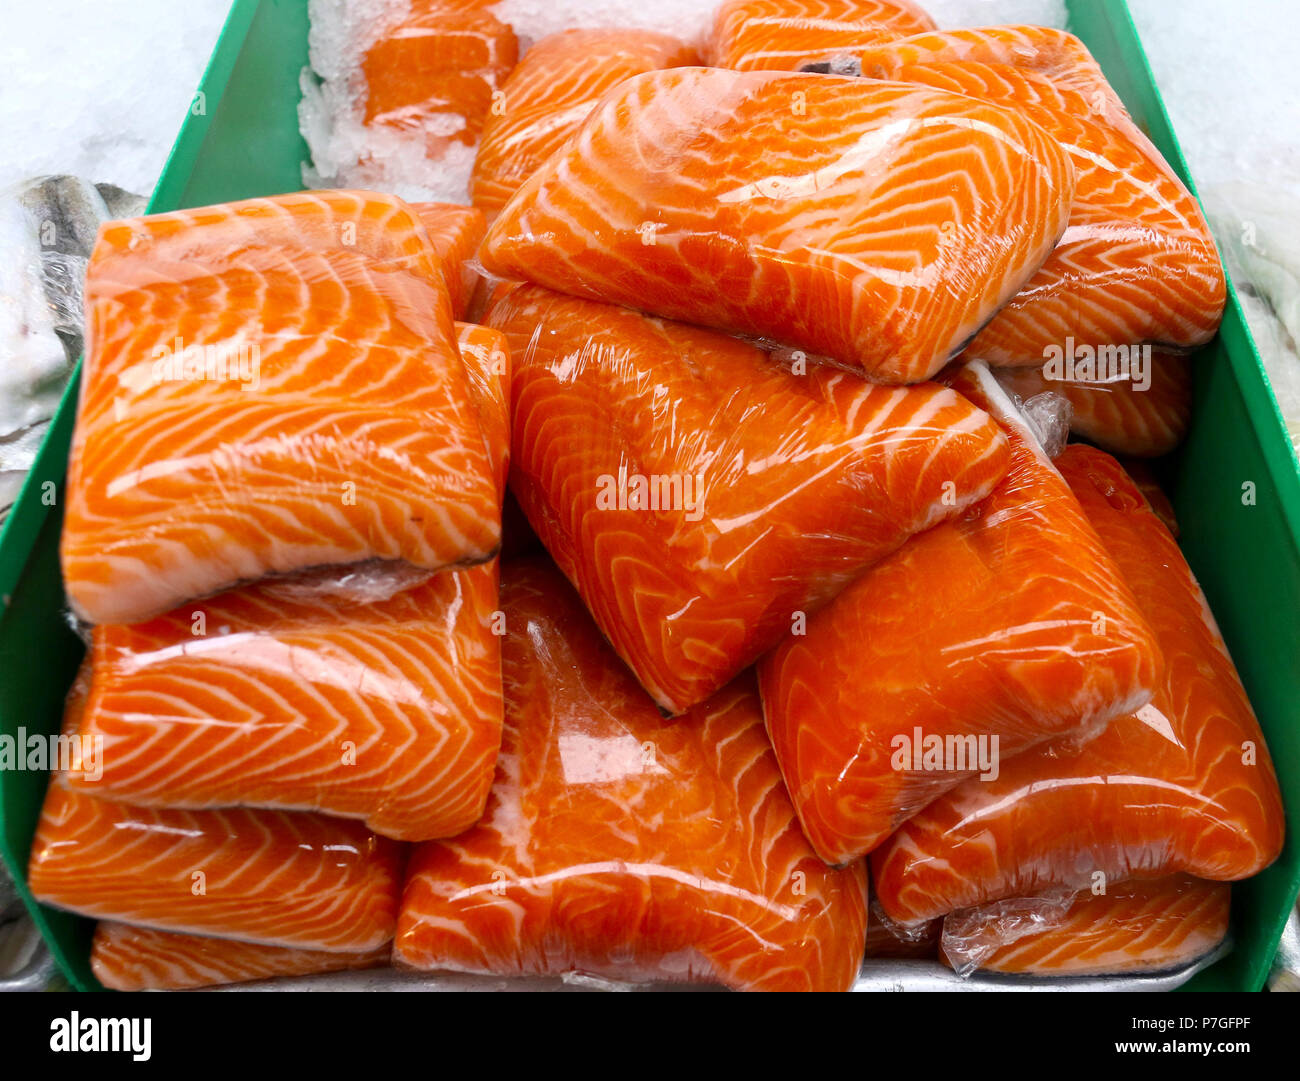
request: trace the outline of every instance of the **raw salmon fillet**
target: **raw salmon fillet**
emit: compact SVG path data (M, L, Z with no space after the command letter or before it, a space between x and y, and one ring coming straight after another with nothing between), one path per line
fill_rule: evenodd
M247 806L316 811L361 820L374 832L400 840L427 840L461 833L481 816L493 775L501 733L500 640L491 627L498 602L496 562L435 575L409 589L370 601L362 575L274 580L183 606L144 624L96 626L92 634L94 682L79 734L103 740L103 777L69 782L89 793L141 806L191 808Z
M315 251L349 251L364 254L385 270L403 269L436 282L442 282L440 255L415 208L395 196L368 191L318 190L263 197L108 222L101 226L93 252L95 273L105 272L121 259L138 272L151 261L161 265L190 262L215 266L250 249L306 248Z
M1051 379L1037 367L999 368L996 374L1003 387L1024 400L1048 390L1061 394L1071 403L1070 431L1114 453L1142 457L1155 457L1168 453L1182 442L1191 420L1192 394L1190 362L1184 357L1168 353L1152 352L1148 381L1133 378L1097 379Z
M823 859L838 865L871 851L923 807L978 772L1008 774L1022 751L1046 740L1091 730L1148 702L1159 680L1158 649L1136 603L1069 490L982 362L968 363L952 377L952 386L1000 421L1012 445L1012 468L991 497L953 520L921 534L861 576L807 623L806 634L790 636L758 666L768 730L805 832ZM916 922L920 914L898 912L886 903L886 911L901 922ZM991 784L975 778L962 788L988 790ZM977 764L981 738L988 761Z
M1107 115L1124 111L1123 104L1088 49L1078 37L1064 30L1034 25L1002 25L918 33L903 41L881 43L889 47L882 51L877 44L849 52L867 78L883 77L874 65L920 64L939 62L1010 66L1047 77L1056 86L1087 96L1093 113Z
M1076 184L1069 225L1051 257L974 339L968 353L999 365L1042 365L1047 347L1072 341L1077 346L1101 347L1146 342L1186 349L1210 340L1221 320L1227 290L1219 254L1198 203L1112 94L1098 92L1090 58L1076 77L1048 75L1059 67L1038 58L1059 45L1059 32L1024 27L928 34L876 46L858 53L864 75L921 84L1017 109L1060 141L1073 164ZM974 55L986 56L991 62L976 62Z
M936 373L1037 270L1065 229L1074 191L1073 169L1059 143L1018 112L929 88L824 75L681 68L634 76L603 97L578 134L523 185L490 228L479 256L488 272L701 325L763 337L844 363L882 382L917 382Z
M813 365L799 376L757 347L721 334L643 316L633 311L523 286L506 294L489 312L488 323L506 333L513 361L512 489L533 528L578 590L603 633L662 709L677 714L704 700L773 645L808 613L911 535L965 508L991 491L1008 466L1007 443L992 420L952 391L931 385L891 389L842 371Z
M1107 883L1185 873L1212 880L1238 880L1256 874L1276 858L1283 844L1283 810L1273 767L1255 716L1204 599L1174 540L1119 464L1100 451L1074 444L1056 460L1101 541L1137 597L1163 652L1164 675L1151 704L1117 720L1082 745L1039 748L1005 763L996 781L967 781L911 819L872 856L876 887L882 908L896 921L912 924L958 909L1056 888L1089 888L1099 872Z
M496 93L518 59L518 43L512 28L489 11L491 0L411 0L409 12L397 24L384 28L362 58L361 73L366 88L364 122L422 136L432 154L454 141L470 146L478 139Z
M510 461L510 404L511 362L508 342L503 334L495 329L475 324L457 322L455 326L458 346L467 376L471 399L475 402L499 493L504 497Z
M806 63L849 52L883 40L913 35L935 29L934 21L916 5L905 0L726 0L715 12L709 51L710 66L740 70L798 70Z
M501 539L497 487L455 339L445 286L432 255L430 276L383 266L357 251L276 247L214 248L210 257L170 240L122 252L114 231L129 224L106 226L88 272L86 358L72 449L62 555L67 592L76 614L92 622L132 622L152 617L190 599L267 575L373 559L398 560L427 569L486 561ZM140 218L145 233L158 227Z
M943 921L942 956L958 972L985 971L1033 975L1096 975L1153 972L1186 966L1218 948L1228 933L1230 887L1179 874L1159 879L1121 884L1100 897L1086 890L1046 904L1035 898L996 903L950 915Z
M89 962L97 979L108 988L123 991L188 989L272 978L378 967L388 964L391 951L388 945L363 953L352 954L287 948L162 931L103 920L96 928Z
M44 903L97 918L274 945L343 952L361 952L381 947L392 935L401 885L402 846L368 832L360 823L311 814L249 809L195 811L137 808L77 791L54 779L49 790L33 844L27 877L34 896Z
M701 62L692 47L669 35L642 30L640 29L569 29L543 38L533 45L502 86L500 104L486 119L474 166L471 188L472 202L492 215L498 212L513 194L580 126L602 95L629 77L649 71L696 64Z
M503 583L507 723L497 778L484 820L459 838L416 847L402 903L394 959L419 968L512 975L582 973L628 982L692 980L742 989L848 989L859 971L866 925L866 879L862 864L837 872L819 862L800 832L763 730L757 697L745 676L679 721L665 720L616 658L561 575L544 559L506 564Z
M480 277L469 262L473 259L486 231L486 219L480 209L447 203L413 203L410 208L417 215L429 238L434 252L441 264L455 319L464 318Z

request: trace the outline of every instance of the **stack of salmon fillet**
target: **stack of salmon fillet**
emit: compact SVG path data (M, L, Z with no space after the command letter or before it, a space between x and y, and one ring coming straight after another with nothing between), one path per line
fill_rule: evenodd
M867 956L939 957L957 970L1067 976L1161 971L1207 956L1229 935L1229 886L1273 862L1283 843L1282 801L1262 733L1206 602L1178 548L1172 511L1140 462L1177 444L1190 414L1188 351L1214 335L1225 300L1220 261L1195 201L1135 125L1080 42L1063 32L1020 26L939 32L922 9L901 0L727 0L706 43L633 30L575 29L541 40L495 75L504 105L480 117L472 208L359 191L309 191L106 224L88 269L86 354L61 543L67 597L89 643L64 719L79 756L52 777L28 872L39 900L99 919L91 963L110 988L176 988L385 965L497 976L583 975L630 983L692 981L756 990L848 990ZM391 61L377 118L449 106L425 87L407 102ZM419 48L436 49L444 18L420 12ZM1047 362L1084 353L1083 374Z

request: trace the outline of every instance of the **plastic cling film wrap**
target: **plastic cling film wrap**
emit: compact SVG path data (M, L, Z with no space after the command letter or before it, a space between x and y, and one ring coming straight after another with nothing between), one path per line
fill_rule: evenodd
M193 935L186 935L106 921L97 925L89 958L94 974L106 988L125 991L191 989L279 977L372 968L388 964L391 952L388 944L364 953L344 953L288 948Z
M32 844L27 873L28 885L37 901L95 918L276 946L351 953L380 949L393 936L405 854L401 844L373 835L358 823L311 814L248 809L201 811L138 808L103 799L69 785L70 775L92 773L104 748L76 738L93 681L89 657L83 664L68 697L63 726L67 760L53 773Z
M297 249L325 252L342 250L360 253L384 270L405 270L431 281L442 281L439 253L415 209L395 196L368 191L341 190L292 193L106 222L101 228L92 255L92 272L106 275L122 259L142 274L153 263L157 279L166 280L164 269L176 264L192 263L213 266L237 259L250 248Z
M870 564L897 548L907 537L955 514L989 492L1008 467L1005 440L992 420L953 392L931 384L905 388L875 386L852 374L804 364L800 375L753 346L714 332L645 317L635 312L523 286L511 290L489 311L488 323L506 334L514 364L512 489L538 536L577 588L604 634L662 708L681 713L725 684Z
M763 337L854 365L881 382L916 382L938 372L1046 259L1066 225L1074 186L1072 169L1060 144L1017 112L946 92L899 84L808 74L682 68L634 76L603 98L576 136L519 190L489 230L480 256L488 272L693 323Z
M837 865L871 851L911 816L963 781L981 790L1006 773L1018 754L1043 741L1092 733L1114 716L1145 705L1157 686L1158 650L1134 600L1067 487L1035 441L1026 423L981 363L959 369L952 387L996 417L1012 443L1012 468L990 497L948 522L919 535L865 573L759 663L760 683L769 732L806 833L823 858ZM907 912L900 923L930 918Z
M278 197L104 225L88 275L87 352L71 458L62 558L69 599L80 617L112 624L149 618L189 599L271 574L376 559L402 560L425 569L484 561L494 555L501 539L497 487L456 343L446 289L426 232L399 200L346 193Z
M1072 409L1070 401L1064 396L1051 391L1046 391L1034 395L1018 402L1022 415L1047 458L1055 458L1063 449L1067 441L1070 428Z
M465 370L471 398L475 403L500 495L504 498L510 462L510 387L512 375L512 365L508 340L499 331L472 323L456 323L456 330L458 347Z
M1085 374L1075 368L1083 377L1061 378L1042 367L1001 368L996 372L1000 382L1009 391L1024 399L1049 391L1063 395L1070 404L1069 430L1114 453L1145 457L1163 456L1182 442L1190 423L1192 406L1191 367L1188 358L1160 351L1142 352L1136 347L1126 354L1122 369L1107 374L1094 363Z
M1077 181L1068 224L1053 254L975 337L968 354L1001 365L1038 365L1052 348L1071 352L1118 348L1126 354L1132 343L1150 342L1183 349L1203 344L1213 336L1223 315L1227 287L1216 247L1197 201L1119 103L1082 43L1059 30L1013 26L923 34L866 48L857 53L864 76L924 85L1015 109L1061 142L1072 164Z
M873 898L870 902L865 952L866 959L917 960L937 958L942 921L936 920L913 927L905 927L892 922Z
M694 49L675 37L643 29L571 29L546 37L534 44L503 84L497 107L488 114L474 164L471 191L473 203L494 216L514 192L577 130L603 94L627 78L648 71L700 63Z
M476 208L444 203L414 203L409 207L418 217L429 238L432 249L440 263L455 318L464 319L480 277L474 265L477 250L486 230L486 220L482 212Z
M739 989L849 989L859 971L866 925L866 876L862 864L836 872L817 859L800 831L763 729L758 700L746 676L678 720L665 719L614 656L568 584L544 559L508 563L504 579L506 727L497 777L484 819L461 837L418 846L412 857L395 944L396 962L424 969L509 975L577 975L628 982L707 982Z
M1111 975L1156 972L1186 966L1216 949L1228 935L1230 887L1181 875L1123 884L1100 896L1087 891L1004 900L950 915L943 920L941 955L962 976L978 970L1040 976Z
M300 581L262 583L181 607L144 624L98 626L93 633L94 682L79 730L81 738L100 741L103 761L98 772L69 780L88 794L154 807L205 808L248 806L317 811L362 820L376 833L402 840L426 840L460 833L480 817L491 781L501 734L500 639L492 627L498 603L496 562L460 571L445 571L381 601L366 603L327 592L310 593Z
M725 0L716 8L709 46L709 62L712 66L742 70L798 70L807 62L845 53L874 43L936 29L933 20L919 6L906 0Z
M1082 889L1183 872L1212 880L1237 880L1256 874L1274 860L1282 847L1284 828L1281 800L1267 747L1205 602L1174 540L1118 463L1100 451L1074 444L1056 462L1151 624L1163 656L1165 670L1149 705L1113 720L1095 739L1071 747L1034 749L1005 763L998 778L986 783L968 781L910 819L872 856L874 879L880 904L896 920L915 923L958 909L1055 888Z

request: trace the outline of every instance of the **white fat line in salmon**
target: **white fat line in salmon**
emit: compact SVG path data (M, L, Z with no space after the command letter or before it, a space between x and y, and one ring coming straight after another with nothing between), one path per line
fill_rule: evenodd
M134 1061L148 1061L151 1056L151 1018L108 1018L82 1017L78 1011L72 1011L69 1018L54 1018L51 1022L50 1050L56 1052L80 1051L85 1052L131 1052Z
M1063 345L1053 344L1043 348L1045 361L1041 372L1047 381L1106 384L1117 383L1131 384L1130 389L1141 392L1149 389L1152 381L1152 345L1104 344L1096 346L1087 344L1077 345L1073 336L1067 336Z
M597 476L596 509L601 510L623 510L684 511L686 521L697 522L703 517L703 476L680 473L664 474L649 474L629 473L625 467L620 467L617 475L607 473Z
M95 782L103 777L103 738L99 735L80 735L28 733L21 725L14 734L0 734L0 771L58 771L75 774L85 780Z
M911 735L900 733L891 738L891 767L897 771L930 772L966 772L977 773L983 781L995 781L1000 774L998 735L974 734L925 735L918 726Z

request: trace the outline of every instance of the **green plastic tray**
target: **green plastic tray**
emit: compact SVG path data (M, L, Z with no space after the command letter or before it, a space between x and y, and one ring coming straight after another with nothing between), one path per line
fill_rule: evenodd
M1255 990L1262 986L1300 882L1300 696L1300 658L1294 620L1300 608L1300 470L1234 292L1220 334L1195 360L1195 418L1186 444L1165 463L1167 483L1181 523L1183 548L1210 600L1266 733L1287 798L1288 842L1279 862L1258 877L1233 888L1235 950L1187 985L1199 989ZM200 88L203 108L191 108L149 206L154 212L299 189L306 149L297 128L298 79L308 59L306 0L235 0ZM61 516L60 499L75 408L76 382L69 387L21 498L0 535L0 733L53 732L84 646L66 622L57 553ZM1124 0L1071 0L1069 27L1087 43L1136 120L1184 178L1191 182ZM87 963L92 922L36 904L25 889L24 872L47 778L37 773L0 773L0 852L65 974L80 989L99 989Z

